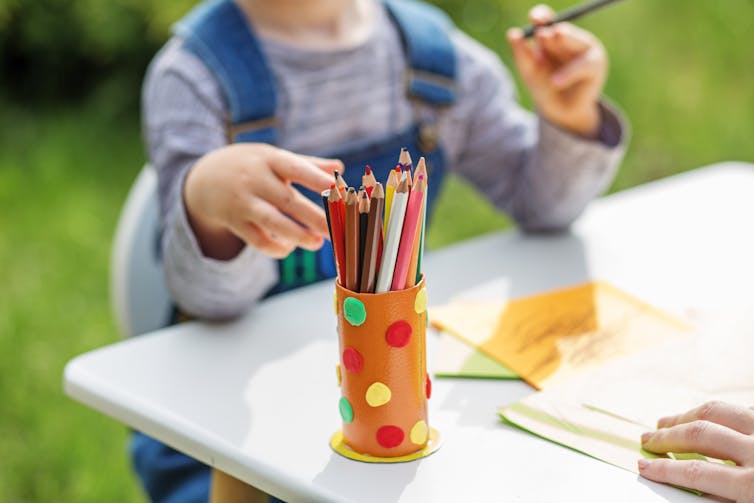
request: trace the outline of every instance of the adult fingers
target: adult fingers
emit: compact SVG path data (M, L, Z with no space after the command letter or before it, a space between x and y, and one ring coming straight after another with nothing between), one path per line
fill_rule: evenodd
M528 14L530 21L535 25L540 26L545 24L550 23L554 20L555 16L555 12L548 6L544 4L538 4L531 9Z
M658 420L658 428L662 428L671 427L679 424L688 423L697 420L704 420L726 426L743 434L750 435L754 434L754 409L723 402L715 401L711 401L682 414L662 418Z
M316 192L320 192L329 187L332 182L332 178L322 169L309 160L303 157L281 149L273 149L267 159L268 163L275 174L283 180L298 183Z
M259 198L255 198L250 203L248 207L248 212L243 219L254 224L263 230L270 238L291 245L300 247L311 250L316 250L320 248L323 242L322 237L303 227L283 214L274 206L268 202Z
M722 464L698 460L678 461L666 459L655 459L651 460L641 459L638 463L639 473L645 478L659 482L667 483L697 490L729 499L735 500L738 493L737 489L741 484L742 470L738 467L727 466Z
M642 434L642 443L644 448L652 452L661 453L673 452L682 453L697 453L721 459L730 459L740 465L747 461L751 461L749 451L754 450L754 440L750 437L726 427L706 421L696 421L661 429L651 433Z
M593 78L598 77L600 73L601 63L599 56L592 51L588 52L568 62L552 74L552 82L554 86L560 89L569 88L582 81Z

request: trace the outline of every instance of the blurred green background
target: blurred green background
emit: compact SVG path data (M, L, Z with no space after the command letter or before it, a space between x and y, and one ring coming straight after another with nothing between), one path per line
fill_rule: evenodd
M139 132L139 89L145 66L167 36L169 25L193 4L185 0L76 0L0 0L0 280L0 501L138 501L141 497L127 463L125 427L66 398L61 391L62 366L75 355L118 339L109 309L107 280L110 243L119 210L130 184L145 159ZM579 23L595 32L607 47L612 65L606 93L623 107L632 122L633 136L628 155L611 189L615 191L713 162L732 159L754 161L752 114L754 107L754 6L751 0L629 0ZM524 23L531 2L520 0L436 0L466 31L511 61L503 36L507 26ZM428 243L435 247L509 224L458 181L451 181L464 197L442 201L439 212L448 225L431 229ZM569 0L551 1L556 10L568 6Z

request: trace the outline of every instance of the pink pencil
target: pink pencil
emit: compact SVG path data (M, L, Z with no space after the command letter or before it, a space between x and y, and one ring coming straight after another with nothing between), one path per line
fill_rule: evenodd
M392 291L401 290L405 288L417 228L422 212L422 204L426 189L426 182L424 176L420 175L418 181L412 190L410 194L400 240L399 248L391 288Z

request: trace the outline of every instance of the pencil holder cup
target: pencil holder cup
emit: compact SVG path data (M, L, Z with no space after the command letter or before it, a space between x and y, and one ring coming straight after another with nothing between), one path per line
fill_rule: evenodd
M340 357L338 372L342 395L338 404L344 428L332 437L331 446L339 453L349 458L373 462L407 461L428 455L439 447L439 434L428 425L427 402L431 394L431 383L426 366L426 343L427 299L424 278L416 286L403 290L374 294L353 292L336 283L335 305L337 313Z

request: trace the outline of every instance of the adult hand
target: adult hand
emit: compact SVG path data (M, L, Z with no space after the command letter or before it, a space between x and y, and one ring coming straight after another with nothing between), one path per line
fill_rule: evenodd
M683 414L663 418L658 421L658 431L641 435L644 449L657 453L697 453L723 460L733 460L736 466L697 460L643 459L638 462L639 471L642 476L655 481L668 483L694 489L738 502L754 503L754 410L721 402L710 402Z
M604 48L598 39L590 33L567 23L558 23L548 27L543 27L536 30L533 42L526 41L522 29L512 27L507 34L518 69L541 114L549 121L563 128L588 138L596 138L600 127L599 98L606 79L607 67L607 56ZM540 26L552 21L555 15L551 8L539 4L528 13L532 24Z
M311 250L319 249L328 233L325 215L322 208L307 198L292 186L294 182L319 193L331 185L333 170L344 171L341 161L303 156L265 144L238 143L212 151L197 161L187 176L183 193L185 206L190 222L205 256L218 259L229 259L237 255L246 243L274 258L286 257L296 246Z

